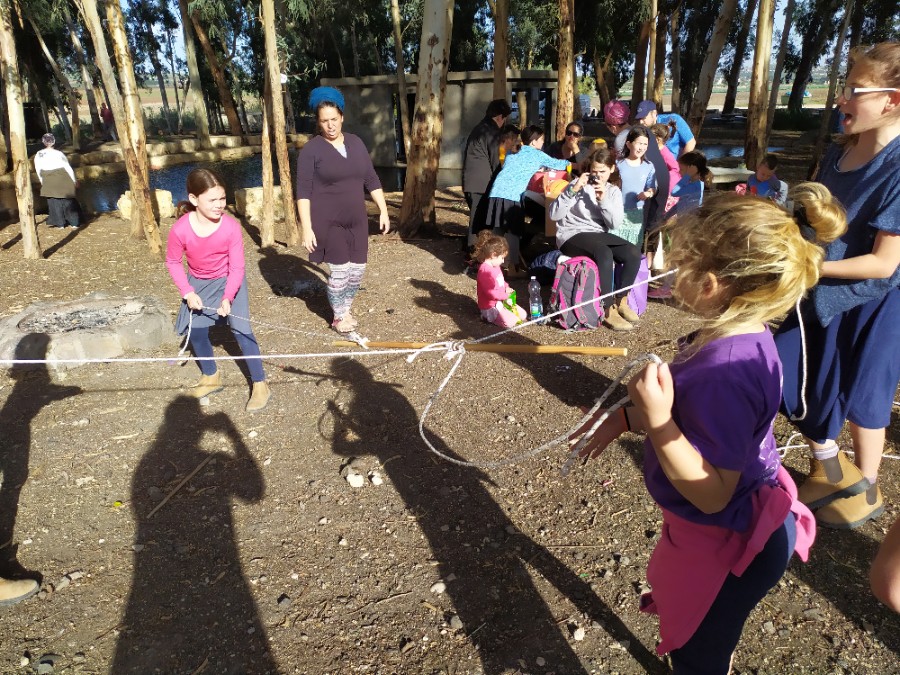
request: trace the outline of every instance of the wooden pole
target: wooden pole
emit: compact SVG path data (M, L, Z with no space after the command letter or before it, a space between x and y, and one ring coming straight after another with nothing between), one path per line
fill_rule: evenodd
M768 83L771 52L775 4L774 0L760 0L758 8L758 14L755 51L753 64L745 139L745 166L753 172L764 156L768 145L767 129L768 119Z
M501 353L544 354L574 354L604 356L627 356L628 352L627 348L584 346L550 345L519 345L480 343L464 343L466 351ZM421 349L434 343L416 342L368 342L365 346L375 349ZM335 341L332 345L340 347L359 347L358 343L349 341Z

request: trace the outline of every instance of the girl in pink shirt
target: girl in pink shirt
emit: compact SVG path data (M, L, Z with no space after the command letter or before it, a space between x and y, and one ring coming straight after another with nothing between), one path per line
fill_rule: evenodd
M244 269L243 233L240 224L225 212L226 199L224 184L214 173L206 169L194 169L187 177L188 202L179 203L181 217L173 224L168 237L166 259L167 268L183 299L176 323L177 334L189 333L191 347L199 360L202 376L192 392L195 397L202 398L223 389L221 375L214 361L209 329L212 325L228 323L246 360L252 383L252 393L245 410L256 413L265 407L270 397L258 344L249 322L249 301ZM183 266L183 258L187 259L187 274Z
M483 320L507 329L522 322L527 318L524 309L516 304L514 291L505 281L501 267L509 250L506 239L487 230L482 230L479 234L474 247L474 258L481 263L477 275L477 301Z

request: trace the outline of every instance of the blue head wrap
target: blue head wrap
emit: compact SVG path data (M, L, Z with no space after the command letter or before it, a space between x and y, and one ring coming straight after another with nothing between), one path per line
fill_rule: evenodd
M337 88L326 86L321 86L314 89L310 94L309 105L311 110L315 111L321 102L327 101L335 104L343 114L345 104L345 100L343 95Z

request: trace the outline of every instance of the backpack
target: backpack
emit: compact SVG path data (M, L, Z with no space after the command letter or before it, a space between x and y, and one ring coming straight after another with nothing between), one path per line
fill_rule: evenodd
M604 318L604 312L600 300L601 291L599 281L599 272L595 262L588 257L578 256L559 263L552 289L549 306L551 313L567 309L553 319L562 328L568 330L584 330L597 328ZM594 301L580 307L570 308L590 300Z

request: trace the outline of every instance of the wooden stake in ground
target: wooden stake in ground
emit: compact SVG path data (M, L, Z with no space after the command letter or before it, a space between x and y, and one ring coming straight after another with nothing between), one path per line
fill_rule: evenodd
M463 343L466 351L501 353L540 354L574 354L600 356L627 356L628 352L627 348L584 346L552 345L516 345L485 343ZM389 342L367 342L366 347L373 349L421 349L433 343L415 342ZM358 343L347 341L335 341L332 345L340 347L357 347Z

